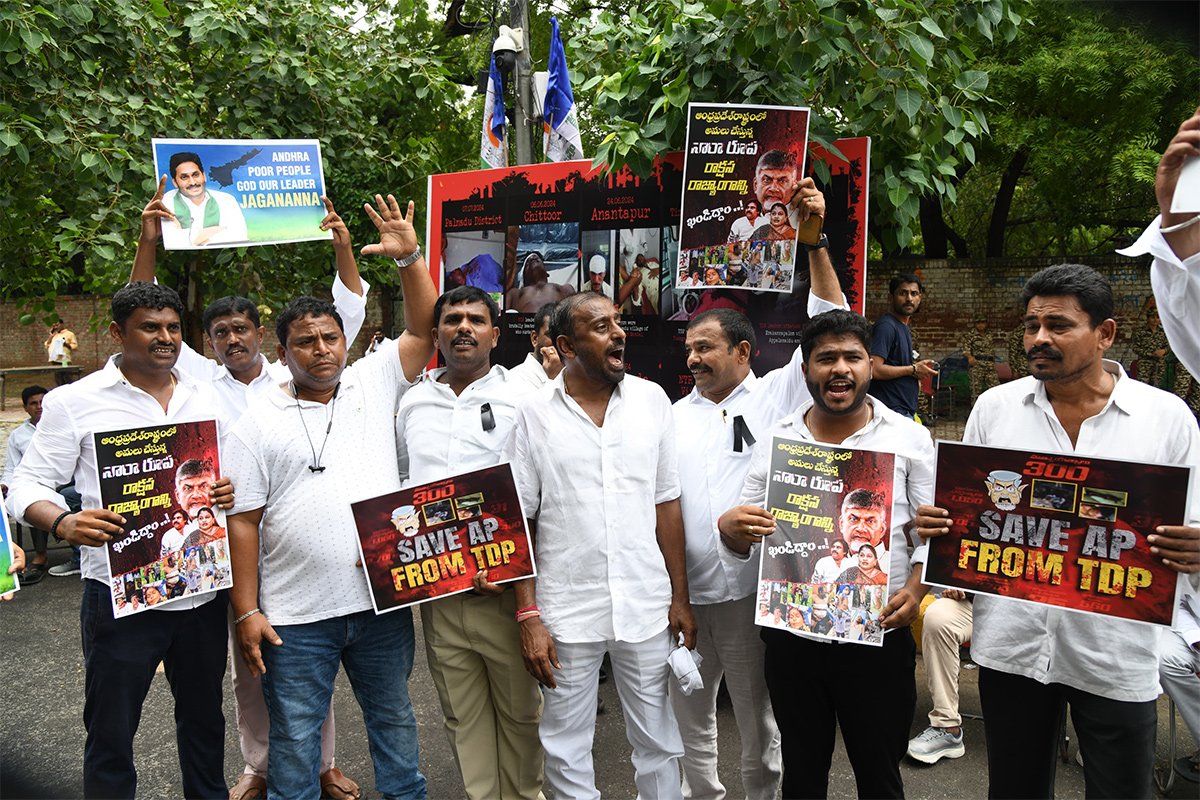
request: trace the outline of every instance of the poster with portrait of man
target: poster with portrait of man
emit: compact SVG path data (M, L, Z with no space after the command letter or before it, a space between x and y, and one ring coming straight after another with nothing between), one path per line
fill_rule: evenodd
M775 437L771 441L770 471L767 490L767 508L776 518L776 531L764 539L760 553L758 605L754 623L804 636L882 646L884 632L877 618L887 600L890 558L908 558L907 553L890 554L890 543L895 462L895 454L845 448Z
M221 477L217 422L212 420L94 433L94 441L102 507L125 517L124 532L106 544L114 615L119 618L186 597L210 593L233 585L224 512L211 502L210 491Z
M533 550L510 466L506 463L352 503L363 565L376 614L471 590L475 573L486 568L488 582L500 584L535 575Z
M168 176L163 202L177 219L161 221L163 247L168 250L208 249L332 239L332 231L321 231L319 225L328 212L321 198L326 193L319 140L234 140L152 139L155 177Z
M706 286L728 285L751 291L791 292L797 241L817 239L819 220L802 212L796 186L805 174L809 112L807 108L770 106L692 103L688 108L688 124L684 158L680 232L680 256L690 264L694 254L706 262L702 277ZM750 260L751 242L763 242L767 246L753 248L758 259ZM722 248L716 255L712 248Z

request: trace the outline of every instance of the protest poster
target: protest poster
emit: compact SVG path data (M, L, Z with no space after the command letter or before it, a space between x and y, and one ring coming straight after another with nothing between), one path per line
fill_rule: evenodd
M794 186L804 174L809 113L807 108L750 105L690 103L688 107L681 207L680 245L681 263L686 262L689 277L675 288L728 285L751 291L791 293L799 240L815 241L819 234L819 220L813 217L808 226L800 224L799 208L791 205ZM798 231L807 226L805 236Z
M880 646L884 632L877 619L888 598L895 455L889 453L858 450L772 437L767 488L767 510L776 518L776 529L761 545L756 624L800 635ZM893 557L908 558L906 551Z
M535 575L532 547L510 466L505 463L350 504L357 528L361 555L376 614L471 590L474 575L481 569L488 569L488 581L499 584Z
M533 315L543 303L581 290L597 290L620 306L626 335L627 371L660 384L672 399L686 395L694 383L683 352L687 324L694 316L713 308L731 308L745 313L754 326L759 347L754 368L760 374L789 363L807 319L808 265L802 250L789 293L747 291L735 285L691 286L687 259L681 256L679 230L683 153L660 155L649 175L640 177L627 168L607 173L585 161L551 163L430 176L428 187L427 262L439 292L460 285L476 285L498 298L502 308L500 341L493 353L494 363L515 367L530 353ZM834 141L837 153L811 143L806 170L825 195L828 253L851 309L862 312L865 292L869 158L869 138ZM828 179L813 171L818 161L828 167Z
M102 507L125 517L124 534L106 543L114 615L120 618L186 597L192 597L231 587L232 576L224 512L211 504L210 489L221 478L217 423L211 420L95 433L93 438Z
M1151 554L1145 537L1161 525L1183 525L1192 478L1190 467L1109 460L1071 454L1050 454L938 441L934 504L950 512L950 534L931 539L923 582L1160 625L1171 625L1176 607L1177 575Z
M166 250L208 249L332 239L332 232L318 228L327 211L320 197L326 193L319 140L269 140L152 139L156 178L167 175L167 191L162 202L176 215L178 223L162 220L162 241Z
M12 540L6 514L0 509L0 594L6 594L20 590L20 582L16 573L9 574L9 569L12 565L14 556L13 549L16 545Z

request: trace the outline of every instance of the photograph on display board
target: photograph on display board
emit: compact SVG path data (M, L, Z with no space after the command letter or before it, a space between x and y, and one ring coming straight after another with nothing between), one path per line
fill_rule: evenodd
M883 644L883 630L877 618L889 594L889 568L892 558L908 558L908 552L891 553L891 525L895 470L895 454L842 448L776 437L772 438L766 509L776 518L776 531L764 540L760 550L759 605L754 622L761 626L779 628L798 635L875 645Z
M155 176L166 176L165 206L175 215L175 220L162 220L162 243L166 250L206 249L333 239L333 234L318 227L328 212L321 198L326 192L319 140L274 140L157 139L152 140Z
M14 556L14 548L18 546L13 542L6 514L0 509L0 594L7 594L21 589L17 573L9 574L9 570L12 565Z
M233 585L224 511L214 506L209 493L221 476L217 422L206 421L94 433L96 466L103 508L126 517L125 532L105 544L114 616L120 618L183 598L207 594Z
M1166 626L1174 622L1178 576L1152 553L1146 538L1160 525L1184 525L1193 477L1191 467L1110 460L1071 454L1051 454L938 441L934 504L950 512L950 534L932 538L923 581L965 590Z

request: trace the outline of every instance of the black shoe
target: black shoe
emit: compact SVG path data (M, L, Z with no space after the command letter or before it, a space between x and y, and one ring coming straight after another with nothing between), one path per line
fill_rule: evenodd
M32 563L28 565L19 575L20 580L23 585L29 586L34 585L42 581L45 577L47 573L48 565Z

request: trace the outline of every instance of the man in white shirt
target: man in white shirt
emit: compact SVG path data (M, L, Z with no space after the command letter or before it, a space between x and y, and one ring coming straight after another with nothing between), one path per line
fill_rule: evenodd
M193 153L181 152L170 156L169 167L172 179L176 187L165 194L164 203L172 212L171 222L163 226L164 244L170 249L194 249L210 245L229 245L248 241L248 232L244 216L236 199L227 193L207 188L207 179L199 156Z
M28 448L42 414L42 400L47 390L39 386L33 385L22 390L22 404L29 418L9 434L6 444L3 474L0 478L0 491L6 497L16 469ZM30 528L35 553L33 559L19 575L22 584L33 585L41 581L46 575L48 563L48 531ZM14 550L18 549L14 543Z
M879 615L886 633L881 647L818 639L807 634L762 628L760 634L766 646L765 677L782 741L784 797L826 797L836 728L840 727L861 797L904 797L899 764L905 753L916 701L914 664L915 644L909 628L926 590L908 558L895 557L890 562L890 597ZM721 554L725 561L757 564L757 552L763 537L775 531L775 520L765 508L772 437L896 453L890 540L896 554L906 553L907 534L918 506L930 502L933 490L933 442L924 427L896 413L866 393L872 371L870 355L871 327L863 317L850 311L836 310L812 318L800 335L804 373L811 399L765 432L755 446L739 504L720 516ZM836 680L797 681L797 665L802 665L807 675L836 676ZM887 691L862 691L864 686L885 686ZM913 555L913 564L924 560L923 548Z
M102 369L46 395L42 419L11 484L6 508L20 522L49 531L82 548L81 567L84 586L81 617L85 672L84 723L88 733L84 753L84 795L91 798L133 797L137 786L132 747L144 700L160 661L175 695L178 745L185 796L223 799L227 794L223 771L224 745L222 687L226 656L225 593L179 600L161 609L115 620L104 543L122 535L125 518L102 507L92 434L103 431L215 419L224 423L215 391L175 367L181 339L181 302L174 290L141 282L121 289L113 296L110 333L121 351ZM70 513L56 488L73 480L83 499L83 511ZM228 478L218 484L223 503L231 499Z
M550 318L558 301L543 304L536 313L533 320L533 330L530 334L532 349L521 364L509 371L512 378L526 382L535 389L540 389L557 376L562 368L562 364L549 333Z
M835 539L829 546L830 553L816 562L811 580L812 583L836 583L838 577L847 569L853 566L853 560L847 560L848 546L844 539Z
M178 366L200 381L210 383L219 395L225 413L231 421L239 420L250 402L290 379L290 371L279 361L270 362L260 350L265 334L257 306L246 297L224 296L207 305L201 321L217 359L210 359L182 343ZM245 764L242 778L231 792L230 800L239 800L256 792L265 792L269 744L267 711L258 677L252 675L235 652L231 667L240 744ZM348 343L354 341L365 319L366 299L370 286L359 274L347 227L327 197L321 197L328 211L318 228L332 231L337 274L332 287L333 305L341 316ZM156 281L156 245L164 229L168 231L175 214L164 201L165 175L141 214L141 229L129 282ZM334 764L336 733L332 700L322 734L321 783L336 797L358 795L358 784L343 775ZM229 623L231 647L235 639L232 614Z
M683 749L667 694L669 652L680 633L687 647L695 647L695 622L689 606L677 468L669 401L660 386L624 373L625 336L612 300L590 291L562 299L551 320L551 331L565 367L548 389L521 406L505 450L534 536L538 578L516 585L522 647L527 669L547 688L539 735L546 753L546 779L558 797L597 798L592 755L599 666L608 651L622 700L638 795L645 798L680 798L678 761Z
M234 576L232 604L241 655L252 673L260 675L270 717L268 795L282 797L318 797L321 733L339 664L344 664L357 696L369 701L363 707L379 793L389 797L424 798L426 782L418 770L415 720L406 688L415 647L411 613L407 608L376 617L358 560L357 532L349 503L400 489L393 426L399 400L433 354L432 309L437 296L411 224L415 206L410 202L405 215L390 195L386 204L377 194L378 213L366 207L382 239L361 251L399 257L408 326L393 349L379 352L346 368L346 341L337 312L330 304L309 297L295 300L277 318L278 354L293 376L287 385L273 389L246 411L231 433L226 451L226 471L238 486L237 503L228 521Z
M537 735L542 701L537 681L524 669L513 590L486 582L486 569L475 576L475 590L423 603L420 608L428 665L437 690L451 747L463 779L466 796L472 800L537 799L541 794L544 755ZM434 309L436 341L446 367L430 371L403 397L396 418L397 445L405 486L416 486L498 464L519 403L537 390L501 366L491 366L490 355L499 338L500 309L492 297L478 287L463 286L441 295Z
M763 645L753 624L757 565L746 564L728 571L719 556L717 518L737 503L755 441L769 426L808 399L799 347L788 365L758 377L750 369L757 347L753 324L742 313L729 309L715 309L698 314L688 325L685 344L688 367L695 381L695 389L672 406L681 490L681 503L686 543L689 595L698 626L697 651L704 659L699 670L705 686L686 696L672 683L671 697L684 745L684 797L719 797L725 792L717 773L716 696L723 674L732 700L742 742L742 780L747 799L776 797L781 777L779 736L763 676ZM807 252L812 279L808 311L810 317L841 306L845 301L826 247L817 247ZM803 204L814 214L824 215L824 199L810 178L800 190L814 201Z
M1171 211L1181 171L1187 160L1200 156L1200 107L1195 114L1183 123L1163 154L1157 170L1155 187L1161 213L1142 234L1135 244L1117 252L1130 256L1152 254L1151 283L1158 306L1162 325L1174 353L1193 375L1200 374L1200 228L1200 215L1195 208L1183 214Z
M990 797L1049 797L1053 794L1055 762L1066 707L1069 703L1084 765L1088 796L1152 797L1151 780L1154 765L1160 629L1155 626L987 595L976 595L973 612L972 659L981 666L979 682L988 743ZM1042 270L1029 279L1023 290L1026 348L1031 376L983 392L972 411L964 432L963 442L1038 452L1058 452L1143 462L1200 466L1200 430L1185 403L1173 395L1130 379L1118 363L1102 358L1116 336L1111 288L1105 278L1087 266L1064 264ZM1200 510L1193 496L1185 526L1163 526L1147 538L1152 550L1173 571L1194 573L1200 570ZM917 532L924 537L946 533L943 508L922 508Z
M759 207L756 199L748 199L745 205L744 215L734 220L730 227L727 242L732 243L738 241L748 241L757 224L757 219L759 215Z

